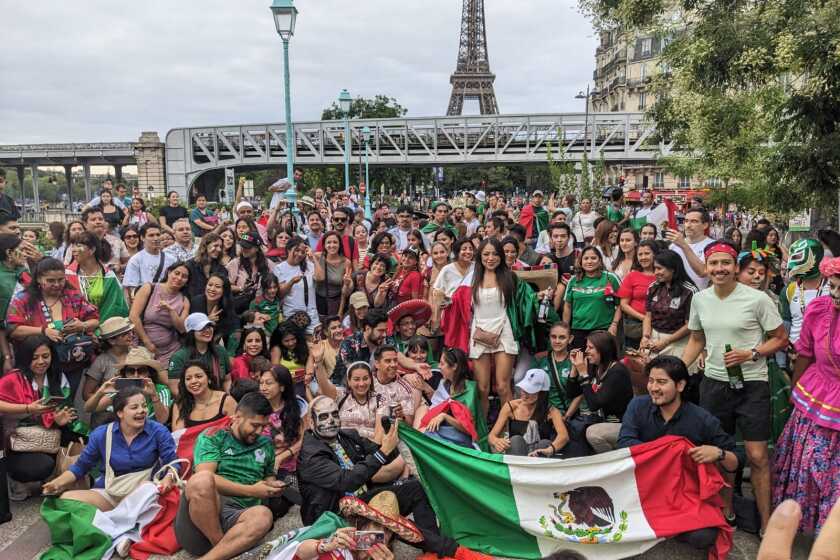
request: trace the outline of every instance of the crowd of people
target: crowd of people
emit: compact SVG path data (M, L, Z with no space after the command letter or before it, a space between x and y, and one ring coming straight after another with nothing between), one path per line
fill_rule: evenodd
M269 207L261 211L238 190L232 216L222 218L199 193L186 209L175 191L157 213L107 183L76 220L48 225L49 250L22 236L14 204L0 197L0 348L3 362L0 392L9 498L18 501L40 493L86 502L105 512L115 507L133 487L176 458L172 431L204 425L174 527L180 547L205 558L231 558L259 544L277 520L299 504L302 525L310 525L326 512L345 513L361 531L372 527L386 536L360 556L387 560L393 536L441 557L477 557L443 534L396 426L401 423L452 444L494 453L557 458L583 457L679 434L692 442L691 461L717 465L732 486L722 492L725 520L740 524L741 484L747 466L761 536L775 505L794 498L803 510L799 530L818 534L840 493L840 235L832 230L783 246L779 230L766 220L727 229L722 238L710 238L710 214L697 200L684 207L681 221L648 222L657 207L652 193L644 193L637 208L612 191L601 214L598 201L533 193L521 206L498 192L476 191L432 203L427 209L381 203L368 216L356 191L329 192L317 187L290 206L283 194L303 173L274 183ZM326 558L332 550L355 547L353 531L342 531L299 548L299 558ZM55 451L83 437L84 449L70 468L62 467ZM717 528L682 535L693 546L706 549L716 540ZM165 489L176 482L169 474L160 481Z

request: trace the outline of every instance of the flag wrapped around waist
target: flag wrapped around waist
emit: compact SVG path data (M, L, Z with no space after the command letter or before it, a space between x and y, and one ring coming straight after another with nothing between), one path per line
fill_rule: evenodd
M462 546L496 556L537 559L561 549L573 549L589 557L609 560L639 555L663 539L696 529L711 527L719 528L716 544L709 552L710 558L725 558L732 544L732 530L724 520L719 492L725 482L714 465L697 465L686 453L693 445L684 438L669 436L641 445L589 457L565 460L522 457L484 453L438 441L400 424L400 438L411 450L423 485L440 522L441 532L456 539Z
M291 560L295 558L297 550L303 541L310 539L325 539L334 534L337 529L348 526L344 519L332 512L325 512L310 526L295 530L265 544L268 551L264 558L268 560ZM352 560L352 554L347 549L340 549L333 552L331 556L338 559Z

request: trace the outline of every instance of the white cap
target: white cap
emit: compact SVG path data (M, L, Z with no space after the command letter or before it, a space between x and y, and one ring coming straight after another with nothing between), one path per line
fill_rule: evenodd
M208 317L205 313L190 313L184 323L185 329L187 332L200 331L205 328L208 324L215 325Z
M475 193L475 197L478 201L483 202L486 200L486 195L484 191L478 191Z
M544 370L537 368L527 370L522 380L521 380L515 385L523 391L529 394L535 394L544 391L548 391L550 388L550 381L547 373Z
M242 208L247 207L252 208L253 210L253 206L250 202L246 201L240 201L236 206L234 211L239 212Z

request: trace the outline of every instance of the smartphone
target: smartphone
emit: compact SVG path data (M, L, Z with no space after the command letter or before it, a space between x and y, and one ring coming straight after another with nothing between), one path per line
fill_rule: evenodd
M306 371L304 368L300 368L295 370L292 372L293 377L293 381L296 383L305 381L305 377Z
M141 389L144 387L144 379L140 378L115 378L114 386L117 391L131 387L137 387Z
M385 539L384 531L356 531L354 535L354 540L356 544L356 550L368 550L377 544L383 544Z
M391 426L392 426L392 422L391 418L387 416L383 416L381 419L381 423L382 427L385 432L390 432Z
M66 398L62 396L51 396L46 399L46 404L50 406L56 407L60 407L66 403Z

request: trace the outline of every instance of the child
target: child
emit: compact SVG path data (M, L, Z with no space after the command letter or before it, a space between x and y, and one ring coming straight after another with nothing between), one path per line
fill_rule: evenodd
M273 334L279 324L283 320L282 313L282 302L279 296L279 290L278 281L274 274L269 274L262 277L260 285L260 292L255 299L249 306L249 310L255 312L254 323L263 327L269 337Z
M239 402L244 395L251 392L259 392L259 383L253 379L249 378L243 378L235 381L232 386L230 392L231 397L236 401Z
M252 358L249 365L249 371L250 379L258 384L262 374L271 370L272 366L271 361L263 356L257 356Z

